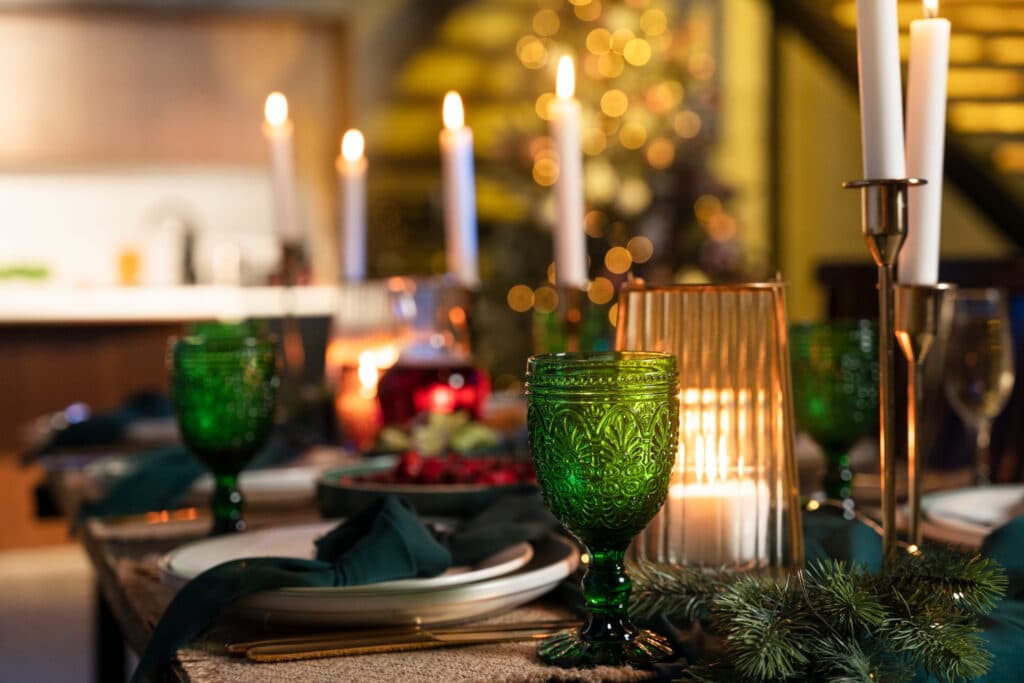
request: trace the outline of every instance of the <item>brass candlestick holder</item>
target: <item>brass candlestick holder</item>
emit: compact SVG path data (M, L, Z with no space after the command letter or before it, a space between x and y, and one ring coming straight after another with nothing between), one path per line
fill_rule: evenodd
M919 452L920 438L919 417L923 412L923 382L924 362L945 321L949 319L950 311L949 307L955 287L945 283L932 286L924 285L897 285L895 291L895 333L908 364L907 381L908 525L908 541L920 546L923 540L923 534L920 522L921 485L923 472L923 464Z
M883 562L888 565L895 556L897 539L896 530L896 490L895 486L896 464L894 460L896 439L894 373L895 369L894 300L894 272L899 252L905 240L907 228L907 200L909 187L925 184L925 180L914 178L896 179L869 179L845 182L842 187L862 190L862 231L878 272L879 314L879 359L880 453L883 547Z

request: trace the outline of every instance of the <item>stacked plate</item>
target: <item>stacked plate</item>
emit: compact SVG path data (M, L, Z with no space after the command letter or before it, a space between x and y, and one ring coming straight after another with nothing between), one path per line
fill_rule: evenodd
M548 592L575 570L579 560L579 552L573 543L557 534L535 543L522 543L506 548L473 566L453 567L441 576L348 587L278 589L250 596L234 605L235 614L268 622L356 626L430 625L467 620L510 609L528 602ZM225 561L255 557L294 557L310 559L314 556L314 540L337 525L337 521L269 529L202 540L176 548L161 559L163 582L176 589L204 571Z
M971 487L928 494L922 498L922 510L925 535L934 540L978 548L986 536L997 528L1024 511L1024 484L1006 484L977 487Z

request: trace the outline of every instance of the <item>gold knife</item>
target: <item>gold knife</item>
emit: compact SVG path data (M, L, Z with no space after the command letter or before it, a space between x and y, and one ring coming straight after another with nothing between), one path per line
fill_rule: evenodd
M245 653L248 659L259 662L281 662L308 659L372 654L441 648L461 645L482 644L538 639L558 633L562 628L527 628L512 630L505 627L492 630L462 633L436 633L425 631L361 639L347 638L343 640L250 647Z
M365 640L371 638L398 638L427 632L436 635L450 635L505 631L521 631L530 629L545 630L557 630L579 626L579 620L569 620L543 620L527 621L499 624L483 624L475 623L427 628L413 626L312 633L232 643L226 646L227 653L239 655L245 654L247 650L257 647L295 645L303 645L310 647L319 643L333 644L342 641L352 642Z

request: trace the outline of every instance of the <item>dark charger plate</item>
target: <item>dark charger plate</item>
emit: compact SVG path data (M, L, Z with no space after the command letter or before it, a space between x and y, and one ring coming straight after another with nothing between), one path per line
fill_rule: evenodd
M505 493L531 491L536 489L535 484L521 483L497 486L484 484L409 484L366 482L341 483L342 477L357 477L393 470L399 459L397 455L381 455L366 458L360 463L326 470L318 481L317 496L321 514L326 518L346 516L358 511L382 495L394 495L408 501L421 516L456 517L465 517L474 515Z

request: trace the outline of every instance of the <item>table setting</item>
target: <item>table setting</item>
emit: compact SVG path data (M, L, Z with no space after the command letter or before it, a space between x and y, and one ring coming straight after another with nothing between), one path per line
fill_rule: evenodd
M264 123L282 251L277 274L286 313L274 326L247 317L189 326L167 342L168 394L54 433L40 451L121 440L139 450L126 423L156 416L177 426L155 450L98 459L80 469L96 491L75 501L73 522L123 637L140 656L131 681L405 681L895 681L1024 681L1024 484L1003 481L991 449L993 425L1014 389L1014 340L1004 291L961 288L938 280L945 90L950 26L930 2L911 28L908 106L904 116L895 0L856 1L864 178L844 183L861 194L861 230L877 274L878 318L805 322L789 318L783 274L761 282L655 282L624 275L603 296L588 263L582 139L585 120L576 92L577 62L561 55L545 120L560 164L551 192L553 260L547 284L529 291L533 348L507 390L494 392L482 332L491 310L482 298L472 140L459 93L444 96L439 136L445 235L444 274L367 279L366 140L358 130L345 132L337 161L341 276L324 349L324 382L308 381L309 349L288 300L310 277L296 215L291 122L283 93L267 97ZM949 403L973 440L971 465L958 473L934 467L941 398ZM821 451L807 458L797 445L798 430ZM317 411L331 426L318 432L305 417Z

